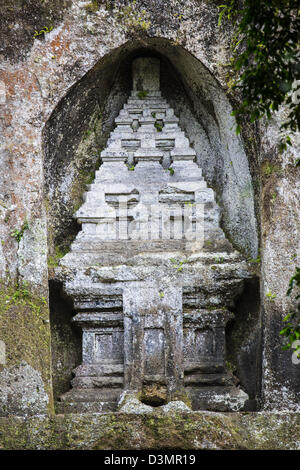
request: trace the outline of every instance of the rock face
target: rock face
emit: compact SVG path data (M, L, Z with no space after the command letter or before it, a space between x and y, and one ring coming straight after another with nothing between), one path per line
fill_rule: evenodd
M7 416L11 415L24 416L42 415L47 413L49 399L44 387L44 385L40 374L24 361L18 366L3 370L0 374L0 382L1 386L0 391L0 416Z
M74 320L83 330L82 363L75 371L75 377L72 381L73 389L62 397L63 410L84 410L103 411L115 409L116 400L122 391L137 395L146 405L159 406L168 402L185 398L194 409L241 410L248 397L246 393L235 388L233 379L225 368L225 327L232 314L229 309L243 287L243 280L251 276L251 271L239 253L233 250L219 225L219 211L212 189L207 188L201 170L195 162L196 154L178 125L178 119L160 92L160 60L144 57L133 60L133 92L115 121L116 127L109 138L107 147L101 154L102 164L85 197L85 202L75 215L82 228L67 255L61 261L59 271L69 269L68 279L65 283L65 292L74 299L77 314Z
M0 359L2 414L24 415L45 413L46 390L49 408L54 413L52 391L56 399L69 391L62 409L86 410L125 407L126 414L70 415L47 418L0 418L1 446L8 448L90 448L145 448L162 446L194 448L298 448L300 366L292 363L292 351L282 351L284 341L279 334L284 316L295 309L295 299L285 296L289 281L299 263L299 169L294 166L299 154L299 136L294 137L294 145L281 155L278 151L280 119L285 119L289 109L283 109L268 122L242 123L240 136L236 136L232 108L242 99L228 87L232 32L230 24L218 26L219 4L213 1L116 0L107 2L74 0L6 1L1 5L0 36L0 339L6 348ZM146 203L145 193L151 175L150 195L159 194L158 205L183 204L186 211L196 211L196 195L207 198L198 200L199 218L205 217L202 248L189 251L186 246L196 240L177 239L135 240L137 208ZM152 345L174 345L173 337L164 337L167 323L182 341L173 350L170 372L157 370L158 381L144 382L149 364L155 368L172 356L170 350L163 357ZM217 409L240 409L245 398L241 390L248 394L247 409L269 411L255 414L191 411L178 419L163 412L182 406ZM225 329L226 343L225 369L214 374L198 369L224 363L224 351L209 350L212 335ZM128 226L127 239L105 239L104 227L113 227L106 218L120 209L121 231ZM160 63L160 97L154 77L144 82L147 68L136 62L134 83L130 64L138 57L152 57L151 69L154 73ZM113 343L116 357L95 365L91 354L108 354ZM117 192L105 194L104 168ZM111 330L112 344L107 337L91 346L89 340ZM137 102L140 113L133 123L128 108ZM73 216L81 209L87 217L80 228ZM171 127L176 128L175 139L185 151L175 154ZM192 357L187 338L198 346L199 356ZM243 256L250 257L257 274L254 279ZM133 346L142 362L130 362ZM166 108L148 112L155 100ZM132 330L141 332L134 343L130 336ZM113 161L113 146L123 159ZM84 202L82 198L87 184L92 184ZM73 246L57 270L58 260ZM148 409L147 415L127 414ZM148 361L152 353L157 353L158 361ZM179 395L174 398L173 375ZM131 419L130 437L124 431ZM138 381L132 385L132 369ZM156 413L163 413L164 419L154 418ZM73 368L76 375L70 392ZM94 197L100 196L100 203L93 204ZM28 384L33 402L25 391ZM139 309L146 303L146 315ZM123 199L118 207L119 189ZM82 349L81 336L87 341ZM151 305L157 315L148 312Z
M25 420L20 417L0 418L0 444L2 449L30 449L41 450L72 449L109 450L136 450L144 449L148 451L155 449L164 452L167 448L171 451L180 449L184 453L188 449L213 449L240 450L267 449L298 450L300 441L299 428L300 417L298 413L275 413L269 412L249 413L191 412L187 410L182 403L177 401L156 409L155 413L149 413L145 412L146 405L139 404L139 408L143 409L143 413L130 412L130 405L124 413L94 413L58 415L51 417L29 417Z

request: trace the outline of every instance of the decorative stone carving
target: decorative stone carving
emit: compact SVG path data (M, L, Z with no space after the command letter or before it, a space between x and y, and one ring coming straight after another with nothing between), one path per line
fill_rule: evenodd
M235 386L233 378L225 367L225 325L233 316L230 309L243 287L243 279L252 276L248 266L239 253L234 250L219 226L219 209L215 201L213 189L207 188L200 168L195 162L196 155L178 124L178 119L159 92L159 60L155 58L138 58L133 63L133 92L115 121L116 125L101 156L102 164L85 197L85 202L75 215L82 228L67 255L63 258L59 269L65 278L64 287L66 293L73 298L76 315L73 320L81 327L83 336L82 363L75 371L71 390L61 397L61 408L65 411L103 411L116 409L119 398L124 406L126 394L148 406L160 406L175 400L184 401L195 409L234 410L242 409L248 396Z

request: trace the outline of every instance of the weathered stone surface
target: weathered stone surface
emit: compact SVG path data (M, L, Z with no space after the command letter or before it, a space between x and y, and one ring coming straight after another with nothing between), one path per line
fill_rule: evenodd
M41 375L24 361L18 366L14 366L10 368L6 368L0 372L0 416L7 416L12 415L23 416L27 416L47 414L48 410L49 398L45 390Z
M164 413L168 413L185 412L191 412L191 409L183 402L179 400L173 402L172 401L167 404L162 406L161 409Z
M141 402L138 397L131 393L125 392L123 392L119 400L118 405L118 410L122 413L145 414L154 412L152 407Z
M69 3L45 2L37 7L26 3L26 10L14 25L9 18L14 18L21 12L19 4L7 5L2 18L10 32L4 35L2 44L7 46L3 56L2 79L6 85L6 103L1 105L3 130L3 136L9 147L3 149L3 165L14 173L14 178L8 178L4 175L2 199L5 206L3 217L11 220L3 224L1 238L5 243L0 265L4 272L7 267L12 276L16 275L16 245L9 235L11 228L20 228L26 215L29 220L41 217L41 204L43 197L41 170L42 139L41 132L52 111L51 121L46 126L44 134L46 151L45 170L51 205L49 209L51 217L49 242L53 254L53 240L62 243L68 233L74 234L75 229L70 222L74 204L78 204L82 193L82 186L89 173L95 169L95 151L104 144L113 121L125 100L128 87L124 78L108 93L121 58L145 44L170 55L172 48L179 53L179 46L169 47L168 41L150 40L151 36L162 36L181 43L222 80L224 74L219 62L227 50L219 45L230 38L227 32L216 27L217 7L210 3L196 4L191 1L185 4L185 16L181 17L181 3L174 3L177 15L161 2L151 2L146 5L146 16L150 15L151 26L143 32L136 21L135 10L126 17L122 1L114 3L113 8L102 5L93 12L88 6L77 2ZM75 95L67 95L53 113L56 106L74 84L93 68L92 74L77 87L73 88ZM34 33L45 27L56 26L58 21L62 21L59 26L33 40ZM117 51L118 46L126 43L127 36L136 23L136 33L131 43ZM24 180L30 181L31 188L22 197ZM20 147L20 129L29 139ZM26 31L26 35L22 34L22 42L14 37L20 31ZM104 132L99 133L87 128L95 125ZM9 181L14 181L14 198L12 192ZM20 66L10 64L20 58ZM115 48L115 52L109 57L103 57ZM94 34L98 29L102 31L101 36ZM104 61L93 69L100 58ZM143 7L137 3L136 12ZM23 100L20 114L19 100ZM106 100L110 111L110 115L105 106ZM197 39L200 30L202 42ZM65 213L69 214L66 225ZM101 77L97 83L94 76ZM55 135L62 136L56 141ZM238 226L248 227L247 223ZM201 75L206 74L203 68ZM47 251L41 247L39 251Z
M3 381L3 388L9 402L10 410L14 407L19 411L22 392L25 400L24 404L26 408L26 400L31 396L27 394L23 374L24 370L29 390L31 390L31 374L33 384L37 384L40 389L40 393L35 393L36 397L43 397L44 389L48 395L49 412L53 406L52 395L51 364L50 351L50 336L49 313L46 297L33 294L27 284L23 284L13 287L0 282L0 337L5 346L5 357L1 358L0 371ZM33 409L38 413L38 405L33 404ZM41 413L44 413L44 405L41 401ZM14 394L14 383L19 392ZM2 389L2 378L0 382L0 390ZM7 376L10 381L10 387L7 382ZM38 383L42 379L42 387ZM27 365L24 369L23 361Z
M230 413L192 412L178 411L167 414L162 411L149 414L121 413L58 415L54 417L31 417L26 419L20 417L0 418L0 445L2 449L63 449L124 450L185 449L270 450L298 450L300 441L299 428L300 413L273 413L269 412L251 413Z
M292 356L293 350L283 351L282 347L286 342L278 336L283 324L282 320L287 313L296 310L295 292L290 298L286 296L289 280L299 263L300 247L300 217L299 181L300 169L295 167L295 161L300 155L300 137L299 133L294 136L294 146L282 155L278 155L278 144L280 136L278 132L279 119L284 118L287 111L283 109L262 130L262 151L261 178L262 183L261 202L262 231L261 235L262 253L262 268L261 272L262 286L261 301L263 305L263 319L265 326L265 332L263 346L263 360L262 407L267 410L286 410L299 411L300 370L298 365L292 363Z
M268 409L297 410L299 405L299 366L292 364L290 351L281 351L283 340L278 334L284 317L294 305L285 295L289 279L299 261L299 223L298 171L293 165L300 148L296 146L280 157L276 146L280 135L277 117L266 129L261 123L251 126L246 121L242 127L242 139L235 136L230 102L240 98L230 96L226 83L227 69L222 65L229 62L231 33L230 28L217 26L219 12L217 2L187 0L170 2L137 0L135 8L125 15L124 6L132 3L120 1L91 8L90 2L28 2L24 3L6 1L1 8L1 61L0 80L4 82L5 102L0 104L1 149L0 202L0 276L7 282L13 279L28 280L40 295L48 296L46 253L50 253L50 265L55 264L54 254L62 255L58 248L67 248L79 230L71 216L81 204L86 182L90 183L97 168L99 151L104 148L114 121L128 98L131 86L129 82L131 59L140 52L156 52L162 61L161 87L163 94L179 119L179 124L194 147L205 179L215 190L221 210L221 221L232 243L255 258L259 243L261 264L257 263L257 271L261 279L260 301L262 305L261 311L242 308L238 311L232 333L231 365L249 395L259 398L260 406ZM46 315L30 315L31 323L23 313L24 305L17 313L14 300L10 313L1 317L9 361L14 364L27 355L38 370L44 365L44 382L49 389L50 357ZM55 326L60 330L52 338L56 396L64 392L71 378L71 372L78 364L76 340L70 347L71 327L56 321ZM129 274L141 278L145 262L148 267L146 276L151 276L150 264L157 262L135 254L132 263L137 268ZM105 270L98 267L93 270L95 278L115 281L117 277L124 278L124 269ZM272 415L271 424L278 431L288 428L281 415ZM30 348L23 346L17 351L12 339L17 331L16 338L30 339ZM10 234L15 230L20 231L26 220L29 224L20 243ZM116 251L116 264L123 264L127 257L119 247ZM34 39L34 31L54 25L53 30ZM144 7L146 25L143 29L137 20L137 15ZM277 445L275 437L263 433L266 445ZM99 262L106 267L108 257L104 247ZM217 272L207 278L214 285L221 263L216 263ZM173 142L163 139L159 145L172 149ZM56 318L57 307L51 296L52 318ZM282 438L292 440L293 419L288 432ZM219 251L225 257L231 249L224 245ZM91 263L86 255L81 258L84 265ZM72 308L68 307L68 319L73 315ZM203 270L200 262L192 269ZM269 293L277 295L271 300L265 295ZM267 422L259 415L258 421Z

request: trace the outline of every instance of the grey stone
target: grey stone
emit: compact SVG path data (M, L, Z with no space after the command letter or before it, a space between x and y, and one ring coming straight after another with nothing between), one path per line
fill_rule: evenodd
M147 60L140 58L134 61L132 66L133 78L133 91L138 91L153 92L160 91L160 61L155 58L148 58Z
M177 400L179 401L171 401L167 404L162 406L161 409L164 413L170 413L175 412L173 413L182 412L191 412L191 410L184 402Z
M12 415L23 416L42 415L48 413L49 398L44 388L44 385L40 374L28 364L24 361L19 364L19 365L11 367L5 368L0 373L0 416L7 416Z
M118 405L118 411L124 413L141 414L145 414L152 413L153 411L153 407L143 404L134 394L126 392L123 392L120 398Z

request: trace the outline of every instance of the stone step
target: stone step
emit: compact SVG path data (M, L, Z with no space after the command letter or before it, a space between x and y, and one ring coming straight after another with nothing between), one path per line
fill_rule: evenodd
M124 363L112 364L105 364L86 364L78 366L73 372L78 377L89 377L122 375L124 372Z
M69 391L63 394L60 398L60 402L66 403L71 402L116 402L118 399L120 394L123 390L123 388L103 388L99 389L95 388L76 388Z
M110 157L110 159L115 158L116 158L120 161L126 161L126 159L128 155L126 151L127 150L122 149L121 146L118 148L115 146L111 146L105 150L101 152L100 157L101 155L102 162L104 157Z
M249 397L244 391L234 386L220 387L188 387L187 385L186 390L192 402L192 408L198 410L208 410L224 412L227 411L243 411L245 404Z
M167 110L171 109L170 107L165 100L131 100L126 103L123 108L124 111L129 112L133 109L140 109L145 110L156 109L160 109Z
M125 129L121 129L120 126L116 127L110 134L109 138L107 142L107 147L114 146L120 146L119 142L123 139L140 138L138 134L145 133L149 133L155 135L155 137L160 139L165 138L172 138L178 140L177 147L189 146L189 142L184 132L180 129L178 125L170 127L163 126L161 132L155 125L155 120L153 120L148 124L149 127L145 128L145 122L142 122L136 130L134 131L132 127ZM184 144L180 142L184 140Z
M195 150L188 146L179 146L174 148L171 152L171 159L174 161L183 160L187 161L189 160L194 161L196 157L196 153Z
M56 402L55 407L56 414L86 413L102 413L116 411L117 407L118 400L104 401L74 401Z
M138 116L145 115L151 115L152 117L157 119L157 115L152 115L158 113L158 112L163 113L165 119L167 117L168 113L171 109L167 103L159 102L154 103L156 102L148 103L150 102L146 103L138 104L139 103L129 105L125 108L124 109L124 115L128 115L127 114L131 117L135 112L135 110L138 115Z
M157 101L135 100L137 101L129 102L123 106L123 110L130 115L131 114L139 114L145 110L151 114L153 112L162 112L167 113L167 111L171 109L169 105L166 102L162 101Z
M156 161L161 163L163 158L163 153L162 151L155 148L144 148L140 147L134 154L134 160L135 162L146 161Z
M96 254L99 253L99 260L107 257L107 260L111 259L111 255L112 249L118 261L124 260L129 256L133 256L138 254L141 252L164 252L168 251L171 252L184 250L185 246L185 240L125 240L103 241L99 240L95 237L90 239L87 238L82 240L79 239L74 242L73 241L72 250L74 254L80 252L82 257L82 264L85 265L84 253L87 253L87 263L90 263L93 259L96 264L98 261ZM92 248L91 247L91 241L93 241Z
M130 96L127 101L123 108L128 104L129 105L133 103L151 103L162 103L168 106L169 108L169 106L165 98L164 99L161 95L159 96L152 96L148 95L143 97L141 96L135 95L137 96Z
M188 374L190 375L185 375L184 380L185 386L192 385L219 385L224 386L228 385L230 381L231 376L230 378L228 375L220 374ZM232 382L231 385L233 385Z
M100 312L83 312L79 313L73 317L72 321L78 324L82 323L86 324L90 326L96 326L100 324L102 328L103 327L107 328L114 327L118 327L123 328L123 321L122 312L118 311L112 312ZM112 310L119 302L115 300L110 302ZM80 308L82 309L85 307L84 302L81 302ZM100 307L96 306L95 310L98 310ZM77 377L77 370L74 371ZM112 374L116 376L121 374ZM108 305L105 306L108 308Z
M71 382L74 389L81 388L79 389L86 388L84 389L97 388L106 388L104 387L116 388L123 387L124 383L123 377L120 377L111 375L103 377L100 376L96 377L75 377Z
M157 98L161 97L161 91L157 91L159 90L155 91L149 91L147 92L147 96L153 98ZM129 100L131 97L135 98L139 95L140 91L137 91L133 90L132 89Z

